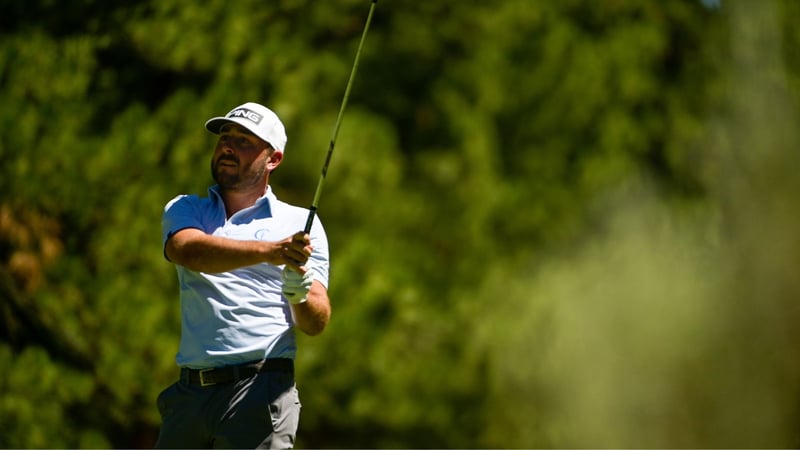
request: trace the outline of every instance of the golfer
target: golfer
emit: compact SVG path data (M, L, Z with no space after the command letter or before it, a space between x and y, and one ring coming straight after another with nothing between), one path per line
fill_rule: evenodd
M270 176L283 160L287 140L283 124L273 111L257 103L247 103L233 109L226 116L209 119L204 126L219 137L211 159L211 172L216 184L208 189L208 196L182 195L171 200L165 207L162 220L162 235L165 257L176 266L180 289L181 335L176 361L180 369L180 379L160 393L156 402L163 421L156 448L293 448L301 408L294 378L295 328L311 336L321 333L330 319L330 304L327 292L329 261L327 239L321 223L315 218L309 234L302 232L309 211L278 200L270 187Z

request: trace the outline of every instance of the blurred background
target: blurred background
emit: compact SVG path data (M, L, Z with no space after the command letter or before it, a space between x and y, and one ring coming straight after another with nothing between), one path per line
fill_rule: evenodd
M800 199L798 111L800 96L800 3L792 0L426 1L381 0L377 6L319 207L332 249L332 321L323 336L301 338L297 380L303 405L297 448L671 448L800 447ZM279 198L303 206L310 204L370 3L366 0L189 1L3 1L0 31L0 448L146 448L153 445L160 425L154 398L178 376L174 360L180 333L175 269L162 257L160 219L164 205L177 194L207 192L214 139L202 123L248 100L264 103L280 114L288 131L287 160L270 180Z

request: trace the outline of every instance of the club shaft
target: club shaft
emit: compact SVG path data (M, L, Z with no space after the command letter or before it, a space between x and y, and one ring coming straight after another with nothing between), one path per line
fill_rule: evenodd
M368 30L370 25L377 0L372 0L364 29L359 43L350 75L334 127L326 156L317 185L304 230L305 233L310 233L313 222L317 211L322 189L334 149L342 119L349 97L352 86L357 70L362 47Z

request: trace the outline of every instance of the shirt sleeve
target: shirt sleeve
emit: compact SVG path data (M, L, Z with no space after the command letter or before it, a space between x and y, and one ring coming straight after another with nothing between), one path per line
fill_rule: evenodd
M328 288L329 280L329 250L327 236L320 220L315 216L310 235L313 251L306 266L313 274L314 279L318 281Z
M197 196L179 195L166 204L162 217L162 247L165 252L167 240L177 232L183 229L192 228L203 229L201 218L198 209Z

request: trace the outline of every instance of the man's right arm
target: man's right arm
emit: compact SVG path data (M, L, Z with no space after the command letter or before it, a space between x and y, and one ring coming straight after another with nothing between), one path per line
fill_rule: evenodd
M165 254L169 260L196 272L217 273L266 262L275 265L286 265L299 270L299 266L296 261L305 261L303 254L310 254L310 246L306 249L306 243L292 236L279 241L272 242L251 240L237 240L210 235L196 228L185 228L171 235L165 244Z

